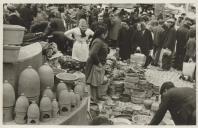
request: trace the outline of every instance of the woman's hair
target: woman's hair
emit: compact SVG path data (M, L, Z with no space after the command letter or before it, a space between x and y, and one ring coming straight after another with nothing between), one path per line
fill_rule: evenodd
M98 24L95 31L94 30L94 34L91 42L90 45L91 46L93 41L97 38L103 39L101 37L101 35L106 33L108 30L106 25L104 24Z
M164 83L163 83L160 89L160 95L162 95L166 89L167 90L168 90L175 87L173 83L169 81Z

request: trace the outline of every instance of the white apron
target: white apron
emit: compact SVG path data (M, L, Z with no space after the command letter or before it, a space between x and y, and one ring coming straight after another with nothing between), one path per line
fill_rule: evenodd
M66 32L65 31L65 35L68 35L73 34L75 39L76 39L75 43L73 44L72 53L72 59L78 60L78 61L82 62L86 62L88 58L89 54L89 48L87 43L88 37L94 34L94 32L92 30L88 29L87 29L85 33L86 35L86 37L81 37L81 35L80 28L76 27L76 28L69 30Z
M85 42L76 41L73 46L72 53L72 59L78 60L78 61L82 62L86 62L88 58L89 52L89 48L87 43Z

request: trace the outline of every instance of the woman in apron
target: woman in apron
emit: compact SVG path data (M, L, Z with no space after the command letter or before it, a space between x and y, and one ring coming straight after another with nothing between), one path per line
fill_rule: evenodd
M87 61L89 53L88 41L90 37L92 37L94 33L91 29L88 28L87 23L85 19L80 19L79 24L79 26L70 30L69 30L64 33L67 38L69 38L69 39L74 41L74 43L72 51L72 59L76 60L80 62L85 63Z
M105 38L106 38L108 33L107 28L107 27L102 25L98 25L95 32L92 40L90 46L90 50L89 57L86 64L85 74L86 78L86 82L89 86L90 84L91 98L94 102L96 102L101 99L100 95L100 91L99 91L98 87L102 85L103 83L105 73L104 66L106 62L106 58L108 53L108 47L106 43L105 42Z

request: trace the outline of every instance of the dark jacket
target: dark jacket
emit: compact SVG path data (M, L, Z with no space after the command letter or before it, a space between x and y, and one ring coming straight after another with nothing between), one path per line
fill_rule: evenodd
M196 113L196 93L195 89L186 87L182 87L184 88L173 88L169 90L168 91L166 94L162 95L161 102L161 103L158 110L150 123L150 125L157 125L160 123L167 111L168 109L170 113L173 120L176 125L192 125L196 123L196 121L195 116L192 115Z
M144 54L148 54L149 51L147 50L151 50L153 46L153 41L151 32L147 29L145 29L144 33L141 31L136 31L132 40L133 40L133 45L137 46L135 47L139 46L141 48L141 52Z
M118 37L118 43L120 50L120 54L119 52L121 59L126 60L130 58L131 50L132 52L131 48L132 42L131 43L133 34L133 30L134 29L130 28L127 30L126 28L122 27L119 32Z
M183 48L184 49L189 38L188 34L189 32L190 27L188 25L184 25L179 28L178 29L176 33L177 47L178 51L181 47L181 50Z
M163 48L167 48L171 50L173 52L175 47L176 37L176 31L175 27L170 28L167 32L167 35L164 41Z
M194 58L196 53L196 39L194 38L190 38L187 43L186 48L186 56L191 57L189 58Z
M159 46L157 47L162 47L164 43L164 42L167 32L168 29L167 28L165 25L160 25L156 27L155 26L153 31L154 35L154 42L153 40L154 45Z
M141 34L140 43L139 45L143 53L148 52L149 49L150 51L153 47L153 41L151 31L147 29L145 29L144 33Z
M59 18L55 18L51 20L47 27L45 31L46 35L52 34L53 32L60 31L58 32L62 31L60 32L65 32L65 29L63 21Z
M92 42L92 44L90 48L89 58L88 59L86 65L86 69L85 73L86 79L87 79L89 75L93 65L98 65L100 62L103 66L106 62L106 58L108 53L108 48L107 44L101 39L97 38Z

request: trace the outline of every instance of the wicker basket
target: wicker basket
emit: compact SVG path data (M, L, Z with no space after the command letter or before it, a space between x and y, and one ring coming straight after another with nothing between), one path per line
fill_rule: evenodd
M141 115L134 115L132 118L132 120L135 124L142 125L148 124L151 120L153 118L151 116Z

